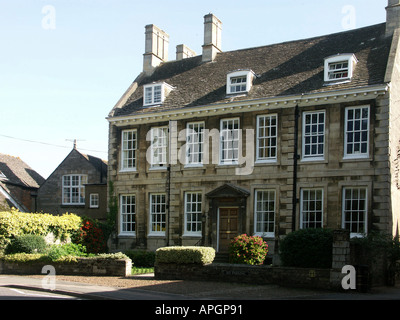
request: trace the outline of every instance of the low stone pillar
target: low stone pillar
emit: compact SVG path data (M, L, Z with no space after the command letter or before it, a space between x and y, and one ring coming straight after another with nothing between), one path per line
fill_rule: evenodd
M331 285L335 290L341 288L341 282L343 278L344 274L342 274L342 268L345 266L350 264L350 231L341 229L339 230L334 230L333 234L332 257L332 267L330 279Z

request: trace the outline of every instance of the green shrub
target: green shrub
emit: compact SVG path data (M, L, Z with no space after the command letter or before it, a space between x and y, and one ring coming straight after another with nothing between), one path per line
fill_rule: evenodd
M25 253L29 254L34 253L43 253L47 246L46 242L42 236L36 235L22 235L18 236L10 242L6 248L5 252L6 254Z
M11 254L3 256L1 259L7 262L21 263L25 263L43 261L48 261L47 257L43 254L35 253L37 254L17 253L15 254Z
M51 261L55 261L60 260L61 257L72 256L82 257L87 255L86 252L86 248L80 244L68 243L69 244L57 245L52 245L48 252L47 251L47 255Z
M49 233L53 233L56 238L63 241L71 237L81 226L81 218L73 214L65 214L61 216L56 216L48 214L36 213L23 213L15 210L4 212L0 212L0 248L5 248L12 239L23 234L34 234L46 237Z
M268 252L268 246L266 242L262 238L258 236L249 236L245 234L238 236L234 238L230 244L229 249L229 262L239 264L258 265L262 265L265 259Z
M99 259L108 260L112 259L117 260L125 259L129 259L129 257L124 254L120 252L115 252L117 253L105 253L93 255L92 255L87 258Z
M165 263L188 264L207 264L212 263L215 257L215 249L208 247L164 247L166 248L161 248L156 251L155 258L156 263Z
M132 260L132 261L136 267L142 267L147 268L154 267L155 261L155 252L151 251L139 250L129 250L124 253Z
M301 229L288 234L280 243L280 256L284 266L311 268L330 268L332 264L332 256L333 234L332 230L328 229Z

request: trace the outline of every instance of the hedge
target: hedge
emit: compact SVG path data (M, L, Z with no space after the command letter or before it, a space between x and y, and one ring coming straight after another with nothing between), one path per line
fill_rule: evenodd
M43 213L23 213L13 209L13 210L5 212L0 212L0 248L3 248L14 238L21 235L28 234L40 235L45 237L52 232L56 238L62 240L62 241L67 239L81 227L82 218L74 214L69 214L67 213L61 216L57 216Z
M308 229L302 229L289 233L280 243L280 256L284 266L306 268L330 268L332 263L333 231L329 229L313 228Z
M215 257L215 249L208 247L192 247L169 247L159 248L156 252L155 263L164 263L168 264L172 263L179 264L207 264L212 263Z

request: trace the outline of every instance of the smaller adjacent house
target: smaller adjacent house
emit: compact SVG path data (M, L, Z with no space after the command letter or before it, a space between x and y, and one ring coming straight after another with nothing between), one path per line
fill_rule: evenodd
M102 220L106 218L107 208L107 163L101 159L90 155L82 154L75 147L42 185L38 191L38 211L54 214L62 214L67 212L89 217L95 219Z
M0 211L15 208L23 212L36 211L36 200L37 192L40 186L45 180L40 174L35 171L18 157L13 156L0 153Z

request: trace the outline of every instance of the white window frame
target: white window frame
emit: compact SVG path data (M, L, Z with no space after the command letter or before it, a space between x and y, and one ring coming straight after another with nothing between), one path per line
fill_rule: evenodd
M300 210L300 229L315 228L324 228L324 190L320 188L305 188L301 189ZM321 198L317 200L317 192L320 193ZM315 217L320 214L321 216L320 220ZM309 195L307 198L305 195L306 191ZM319 202L320 209L318 209L317 203ZM310 227L310 224L314 224L315 225ZM317 227L316 224L321 224Z
M276 190L272 189L256 189L254 193L254 234L262 237L271 238L275 237L276 213ZM263 196L261 202L266 204L265 208L261 203L261 207L259 206L258 195L263 192ZM270 219L270 215L273 215L273 220ZM273 205L273 209L271 211L270 205ZM267 223L267 231L265 231L265 226ZM258 218L259 213L261 215L261 219ZM265 218L267 214L268 218L266 220ZM267 194L267 198L263 197Z
M137 145L138 141L137 132L136 128L131 130L126 130L122 131L121 138L121 171L136 171L137 153ZM131 134L131 139L127 136Z
M241 94L249 92L252 86L252 83L255 76L254 72L250 70L241 70L237 71L231 72L227 74L227 89L226 93L229 95L236 94ZM232 82L237 79L245 79L245 82L234 83Z
M346 53L347 54L340 54L332 56L325 58L324 67L324 79L327 84L336 84L349 81L352 79L353 75L354 68L358 61L355 55ZM342 64L347 63L347 68L343 67L337 69L331 70L329 66ZM333 78L330 76L334 73L342 73L347 73L343 76L338 78Z
M62 176L62 205L85 205L85 185L88 181L88 176L83 174L70 174ZM78 196L78 201L72 200ZM68 184L65 183L68 178Z
M99 194L97 193L91 193L89 199L89 207L92 208L99 208Z
M167 198L165 193L151 193L149 196L150 199L149 204L149 236L165 236L166 234L167 223L166 218L167 220L166 211L166 198Z
M369 143L370 145L370 121L371 117L370 112L370 105L365 105L363 106L357 106L349 107L345 108L344 140L344 159L349 159L368 158L370 150ZM367 109L368 113L368 118L363 117L363 109ZM360 110L360 117L356 119L354 113L358 110ZM348 145L352 143L353 151L349 153L348 150ZM349 119L349 113L352 109L353 113L353 119ZM366 151L362 153L362 145L366 143ZM349 121L352 121L353 126L349 130ZM357 151L354 151L354 146L359 145ZM359 141L354 141L358 135L359 137ZM359 127L357 126L357 122L359 122ZM349 139L351 134L352 139ZM366 141L364 136L366 135Z
M167 125L162 127L155 127L151 128L151 132L150 134L151 138L150 153L150 169L166 169L168 164L169 139L169 129Z
M119 235L132 236L136 236L136 195L132 194L124 194L120 196L120 231Z
M201 166L203 165L204 151L204 144L205 124L204 120L199 122L193 122L187 123L186 134L186 162L185 167L190 167Z
M362 237L367 234L368 226L368 187L343 187L342 206L342 228L350 231L350 237L353 238L358 237ZM348 224L352 224L356 224L356 232L350 225L348 228ZM347 191L351 191L351 199L347 198ZM365 194L365 198L361 198L361 191ZM356 205L356 208L352 207ZM359 224L363 224L363 227ZM362 203L364 205L362 208Z
M184 197L184 236L202 236L202 214L203 214L202 210L203 206L202 201L203 199L202 192L185 192Z
M143 88L143 106L161 105L165 98L164 91L164 84L160 83L156 83L156 84L145 85Z
M221 119L220 124L220 165L238 165L240 147L239 146L241 142L240 122L240 118L228 118L226 119ZM232 129L224 129L225 124L234 126ZM237 123L237 129L235 127Z
M256 163L263 163L276 162L278 149L277 150L278 138L278 114L272 114L270 115L261 115L257 116L257 131L256 154ZM267 154L267 156L261 156L260 154L263 149L265 150L263 155ZM262 125L260 125L260 121L263 121ZM272 123L274 120L275 124Z
M303 115L302 138L302 160L324 160L325 156L325 152L326 118L326 114L325 110L320 111L304 112ZM323 123L320 122L320 115L323 115ZM316 151L317 152L313 153L313 146L316 146ZM321 144L323 149L321 153L319 150ZM310 148L310 152L306 151L308 146ZM311 119L310 123L307 123L307 119ZM322 125L323 130L321 133L320 128ZM312 122L316 119L317 123ZM319 140L322 136L322 142ZM308 127L311 129L307 132ZM316 131L312 131L315 127ZM306 142L309 138L310 142ZM318 141L313 141L315 139Z

